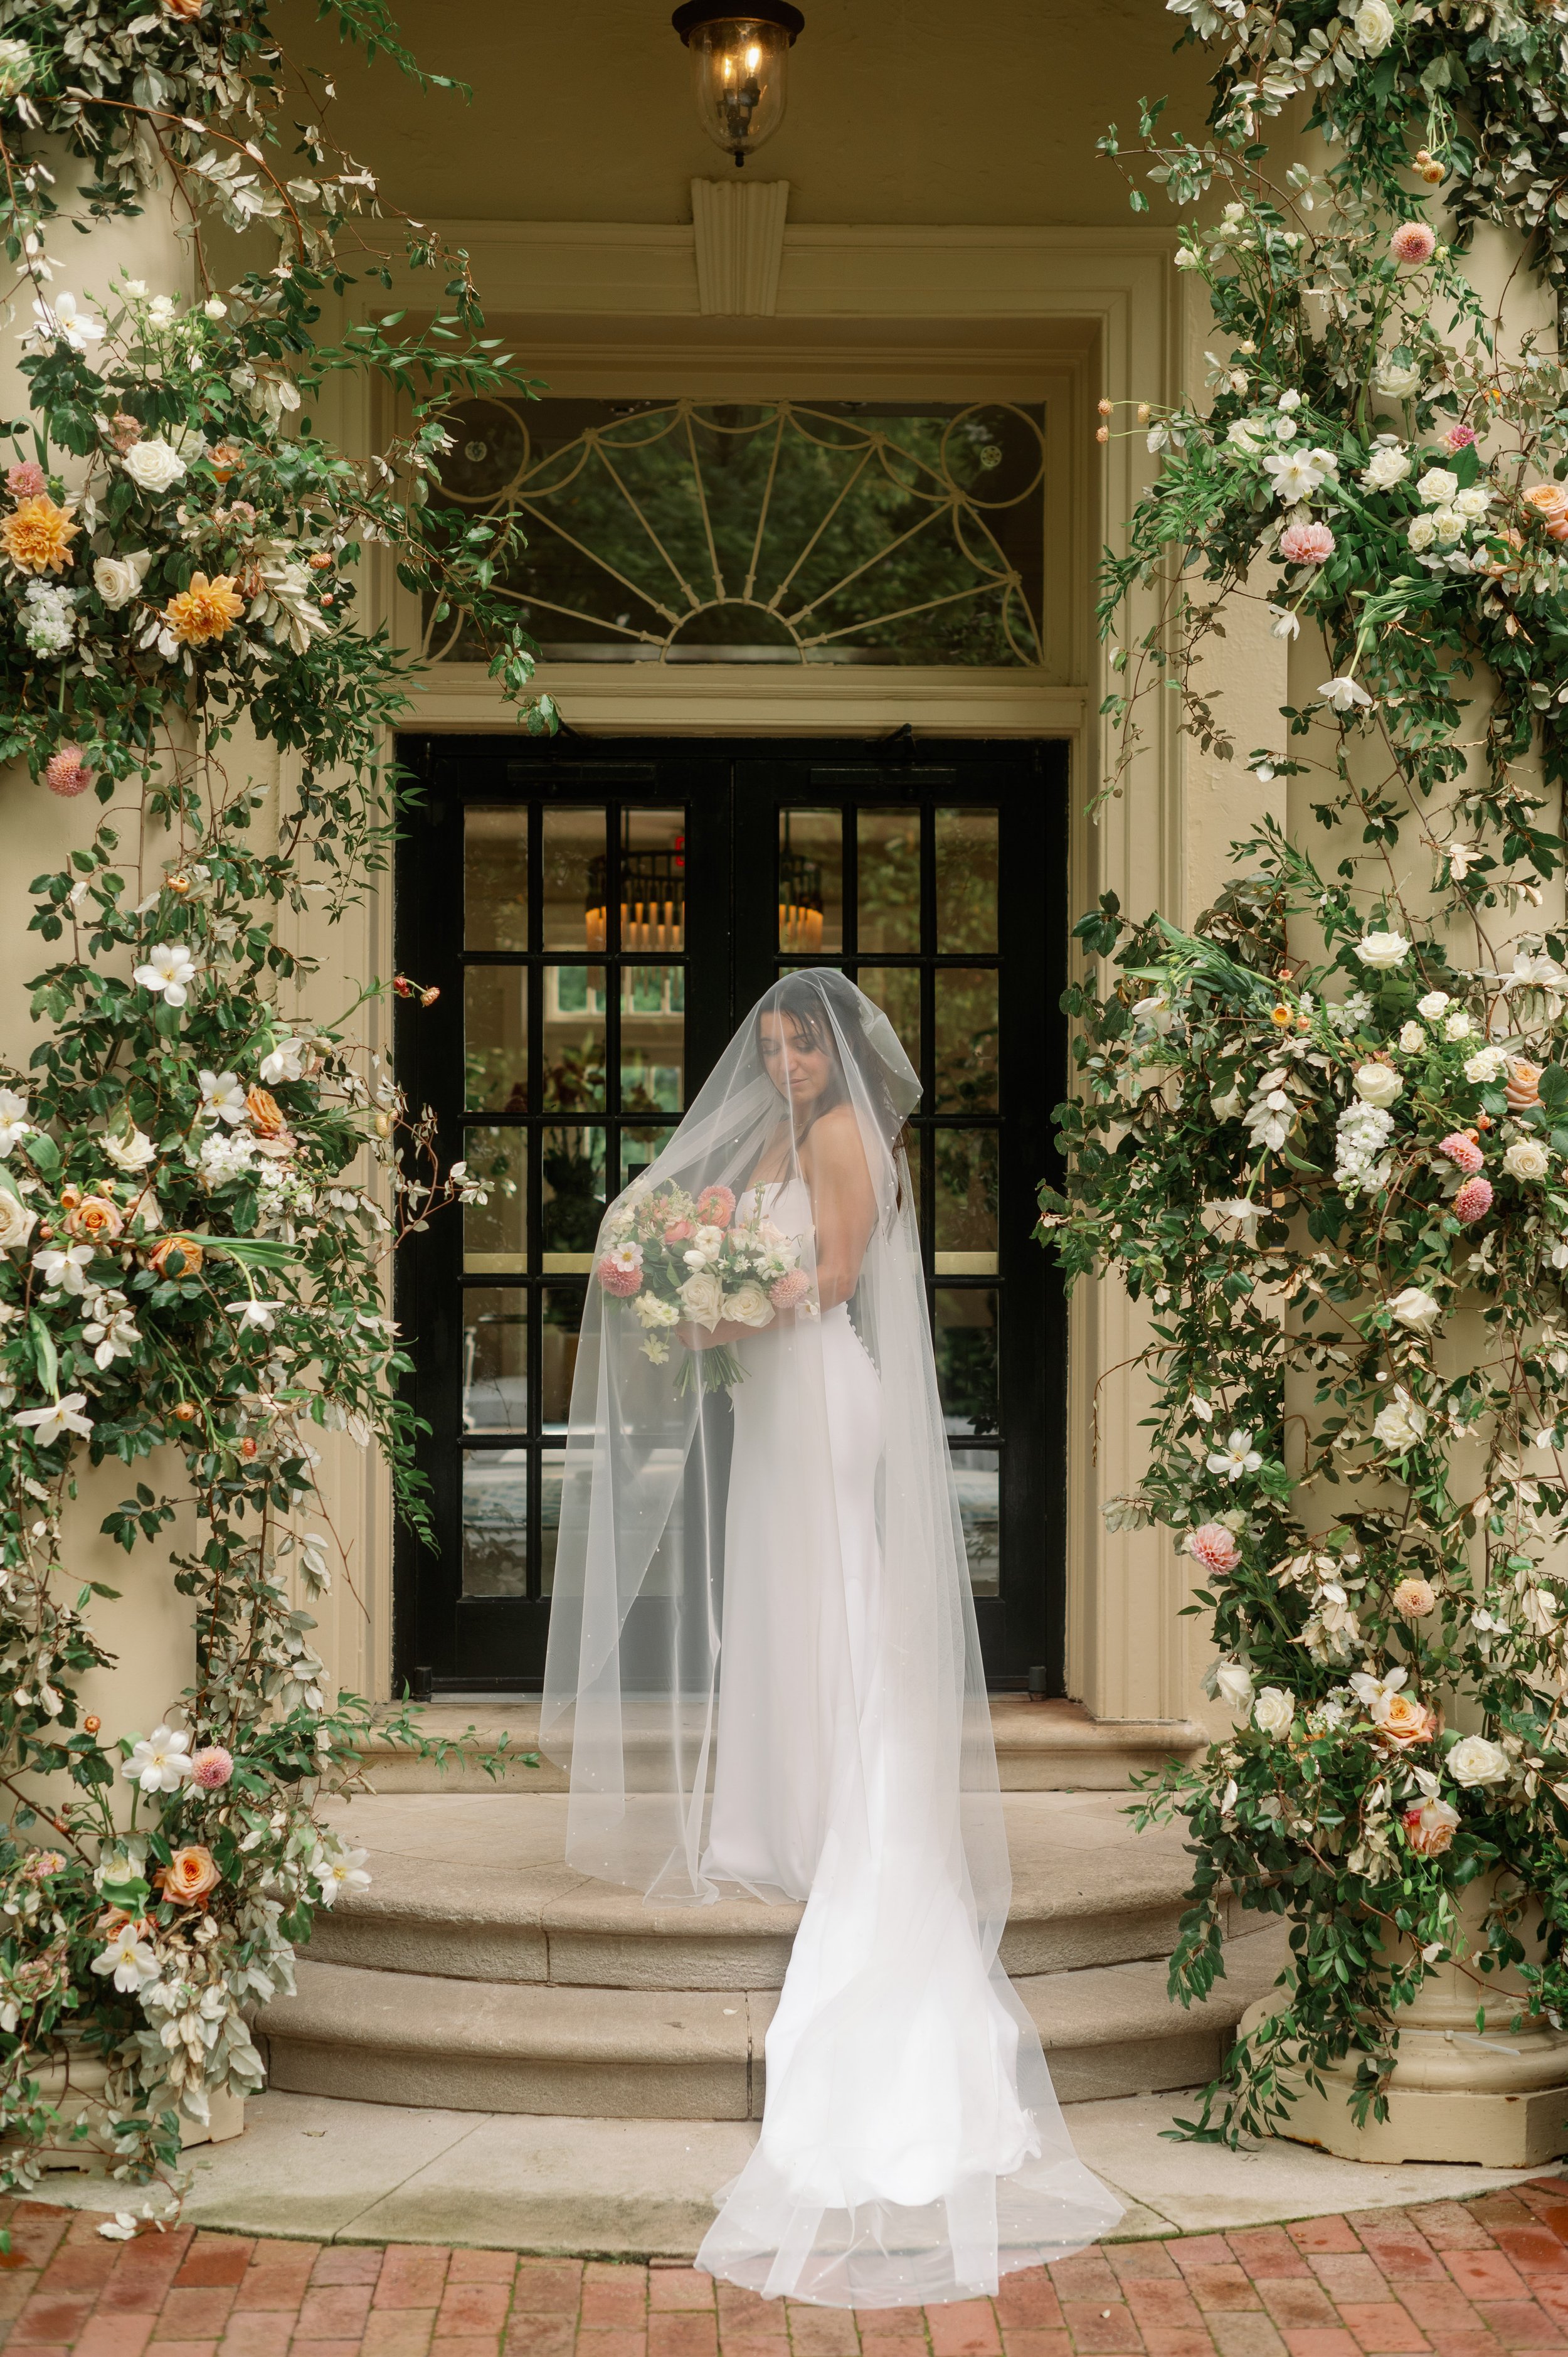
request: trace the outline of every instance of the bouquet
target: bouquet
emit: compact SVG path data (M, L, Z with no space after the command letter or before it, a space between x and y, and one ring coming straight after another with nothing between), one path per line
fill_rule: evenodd
M737 1219L735 1192L717 1184L693 1197L673 1186L630 1196L607 1218L596 1273L607 1296L625 1301L644 1329L641 1352L655 1365L670 1361L671 1330L685 1323L712 1332L723 1319L763 1329L783 1310L813 1307L811 1279L799 1265L800 1241L780 1231L764 1211L765 1189L755 1189L749 1211ZM681 1367L677 1390L685 1391L693 1381L695 1360L704 1392L731 1388L745 1372L730 1350L720 1345L690 1351Z

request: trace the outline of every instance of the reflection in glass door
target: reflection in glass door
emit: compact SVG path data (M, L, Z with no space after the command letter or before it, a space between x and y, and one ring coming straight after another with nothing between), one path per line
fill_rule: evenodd
M888 1012L920 1073L923 1096L908 1131L942 1405L987 1667L993 1684L1021 1685L1038 1663L1060 1690L1064 1315L1056 1278L1032 1237L1035 1188L1051 1165L1049 1115L1062 1063L1065 797L1056 748L968 746L881 764L864 748L663 744L596 760L576 742L514 748L434 738L403 748L427 785L399 866L398 963L442 994L433 1010L400 1009L399 1072L439 1113L441 1146L487 1181L489 1200L422 1236L400 1280L399 1317L416 1367L409 1402L428 1429L421 1443L435 1547L403 1542L397 1581L399 1674L450 1689L536 1686L543 1667L570 1392L594 1243L607 1200L653 1158L744 1012L779 971L820 962L843 968Z

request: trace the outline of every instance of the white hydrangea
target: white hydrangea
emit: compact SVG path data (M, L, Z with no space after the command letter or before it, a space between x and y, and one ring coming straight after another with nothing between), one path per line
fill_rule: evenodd
M1357 1100L1343 1110L1337 1122L1335 1181L1348 1200L1359 1193L1374 1191L1388 1182L1392 1166L1383 1155L1395 1128L1394 1117L1389 1110Z
M1368 994L1353 990L1346 995L1343 1000L1327 1007L1326 1014L1330 1026L1337 1034L1344 1035L1359 1028L1372 1013L1372 1003Z
M71 644L74 632L74 592L35 580L27 585L24 606L18 617L18 630L27 646L38 655L48 657L62 655Z

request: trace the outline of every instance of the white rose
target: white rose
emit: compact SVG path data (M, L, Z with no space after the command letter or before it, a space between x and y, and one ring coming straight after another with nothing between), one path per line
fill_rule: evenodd
M1507 1067L1508 1059L1499 1048L1489 1046L1481 1049L1466 1060L1463 1067L1464 1078L1472 1084L1484 1085L1493 1083L1502 1076Z
M1444 1033L1445 1039L1455 1041L1470 1037L1474 1029L1473 1020L1467 1012L1459 1010L1447 1016L1444 1024Z
M680 1297L686 1315L692 1322L710 1331L717 1325L724 1311L722 1281L714 1272L703 1271L688 1278L679 1288Z
M1443 547L1453 547L1463 538L1466 526L1465 518L1452 506L1445 505L1434 510L1431 518L1436 543Z
M1412 1020L1402 1025L1398 1037L1398 1044L1404 1052L1416 1052L1427 1045L1427 1036L1422 1025Z
M1243 1710L1251 1706L1253 1695L1251 1678L1246 1667L1238 1662L1222 1661L1217 1663L1212 1674L1215 1690L1219 1698L1233 1710Z
M1508 1755L1496 1744L1478 1735L1471 1735L1464 1738L1448 1751L1444 1764L1449 1773L1457 1783L1468 1788L1485 1786L1505 1780L1510 1771Z
M1401 964L1408 954L1412 945L1411 942L1395 931L1373 931L1365 935L1357 946L1357 955L1364 965L1377 969L1389 969Z
M756 1282L747 1280L725 1296L724 1315L727 1318L754 1329L761 1329L772 1323L776 1313L763 1287Z
M1381 443L1370 451L1368 466L1361 478L1363 487L1369 490L1388 490L1396 486L1409 475L1411 462L1408 453L1398 444Z
M1294 1714L1293 1698L1285 1690L1276 1686L1266 1686L1258 1696L1252 1711L1253 1724L1262 1732L1272 1737L1283 1737L1289 1731Z
M23 1249L27 1243L37 1221L37 1214L28 1209L21 1200L7 1190L0 1189L0 1249Z
M1517 1180L1533 1182L1544 1179L1549 1172L1549 1159L1545 1149L1533 1139L1522 1138L1516 1140L1508 1146L1502 1158L1504 1169Z
M1389 1308L1395 1319L1412 1330L1422 1333L1429 1333L1442 1315L1441 1304L1434 1295L1419 1286L1412 1286L1406 1287L1390 1301Z
M122 457L121 465L139 490L157 495L169 490L186 473L185 462L165 439L156 436L136 441Z
M1397 1387L1393 1400L1380 1412L1373 1424L1373 1437L1392 1453L1402 1454L1418 1444L1426 1430L1428 1420L1426 1410L1402 1387Z
M1436 536L1436 528L1431 514L1422 513L1412 518L1408 528L1408 543L1412 551L1418 554L1423 553L1433 545Z
M1353 1083L1357 1095L1368 1103L1382 1110L1389 1108L1402 1092L1402 1079L1390 1065L1368 1061L1358 1068L1353 1077Z
M1353 25L1357 38L1367 55L1375 57L1386 49L1396 30L1396 19L1384 0L1361 0L1361 5L1354 11Z
M103 604L112 610L118 610L138 593L151 563L151 552L144 551L125 556L111 556L98 559L94 565L93 586Z
M1452 502L1453 509L1468 522L1476 522L1485 517L1489 508L1492 495L1487 487L1478 484L1464 489L1457 492Z
M1434 1020L1444 1012L1451 1003L1449 995L1442 991L1434 991L1427 994L1417 1003L1417 1013L1429 1021Z
M1411 364L1398 362L1391 359L1381 361L1373 373L1372 382L1375 390L1390 399L1407 399L1419 389L1422 380L1422 370Z
M1459 487L1457 476L1449 469L1435 468L1427 470L1418 480L1415 487L1419 497L1424 505L1431 508L1450 506Z

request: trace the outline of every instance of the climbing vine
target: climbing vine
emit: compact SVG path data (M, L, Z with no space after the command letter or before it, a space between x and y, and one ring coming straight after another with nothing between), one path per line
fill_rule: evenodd
M62 869L33 883L38 1046L0 1072L0 1779L8 1801L0 1852L0 2167L9 2186L33 2180L38 2147L74 2135L86 2063L108 2071L95 2127L123 2173L170 2166L215 2092L260 2084L250 2008L291 1986L291 1953L317 1908L366 1878L323 1808L353 1781L369 1706L333 1689L312 1641L311 1603L349 1574L317 1484L328 1434L386 1456L403 1513L423 1522L383 1264L402 1237L477 1189L360 1038L362 1009L377 995L428 996L402 975L330 1005L306 944L382 864L401 789L385 750L406 701L411 662L361 608L368 561L468 618L468 629L529 726L550 726L525 641L490 591L510 528L444 509L436 474L455 400L527 385L484 329L463 258L382 214L372 177L332 141L330 80L296 73L273 34L267 0L0 0L0 233L13 274L9 319L28 414L0 425L0 743L11 797L53 792L91 814ZM155 1727L105 1727L83 1706L83 1679L112 1665L91 1615L109 1587L72 1570L89 1499L126 1556L126 1588L167 1566L194 1619L196 1674ZM93 282L77 223L173 205L190 260L184 286ZM351 458L316 431L311 414L333 377L379 378L403 421L385 447ZM379 0L324 6L349 45L417 75ZM437 273L424 331L387 307L394 264ZM244 234L252 266L220 286L208 254L211 222Z

